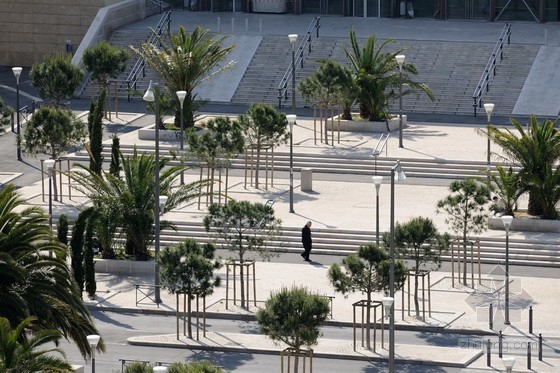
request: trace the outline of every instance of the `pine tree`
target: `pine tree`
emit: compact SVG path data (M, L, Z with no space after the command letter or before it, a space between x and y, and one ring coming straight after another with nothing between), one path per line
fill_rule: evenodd
M66 214L61 214L58 221L57 228L57 234L58 240L62 243L66 245L68 244L68 218Z
M85 283L85 289L90 299L94 298L96 290L96 286L95 275L93 252L95 220L95 212L88 219L86 225L84 242L83 251L83 258L85 277L84 275Z
M115 176L118 177L120 173L121 169L120 158L120 140L118 136L114 135L112 138L111 157L110 166L109 170L110 174Z

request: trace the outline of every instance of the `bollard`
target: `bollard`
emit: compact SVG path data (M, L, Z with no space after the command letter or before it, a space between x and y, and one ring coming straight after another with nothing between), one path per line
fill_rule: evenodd
M487 341L487 366L491 366L491 342L489 338Z
M530 306L529 311L529 334L533 334L533 308L534 307Z
M490 303L489 308L489 329L492 330L493 328L493 305L494 304Z
M527 369L530 370L531 370L531 342L528 342L527 347Z
M217 27L219 34L221 31L221 18L219 17L217 17Z
M232 17L231 20L231 34L235 34L235 18Z
M538 360L541 361L543 360L542 355L542 343L543 345L542 333L539 333L538 346Z
M259 36L262 36L262 19L259 19Z
M246 17L245 22L245 34L248 35L249 31L248 19Z
M499 344L498 349L499 347L498 355L499 353L499 358L502 358L503 356L502 349L503 351L503 336L502 331L499 331Z

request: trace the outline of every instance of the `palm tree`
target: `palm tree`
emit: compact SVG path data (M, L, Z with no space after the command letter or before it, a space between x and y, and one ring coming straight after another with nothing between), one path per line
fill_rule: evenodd
M506 128L499 128L495 126L489 126L487 135L504 150L506 157L493 153L497 158L512 162L521 168L520 174L522 179L527 181L531 180L529 188L529 198L528 213L532 215L543 215L543 207L538 198L536 189L551 175L547 175L548 170L553 170L546 165L554 165L560 158L560 134L555 127L556 122L546 119L541 123L532 114L527 132L520 123L514 119L509 119L516 131ZM546 199L546 195L540 195Z
M524 183L519 173L514 172L511 166L508 170L500 166L496 166L497 174L491 172L487 172L491 182L489 188L497 194L503 203L504 210L502 214L514 216L515 205L522 194L526 192L528 188L527 183ZM499 206L493 206L491 207L496 213Z
M385 52L384 48L395 40L390 39L383 42L379 45L376 36L369 36L363 49L359 46L354 30L350 30L350 36L351 50L345 52L350 61L358 87L358 102L360 106L360 116L371 121L383 121L389 118L388 108L390 101L399 97L398 87L402 83L403 87L402 96L420 91L424 93L433 101L434 97L427 85L413 81L409 75L418 75L418 68L412 63L403 64L402 82L397 72L398 66L395 57L403 52L403 48L393 52Z
M79 170L70 172L69 176L79 184L75 188L91 199L95 208L102 214L110 211L115 220L123 229L126 236L128 254L133 254L137 260L148 260L150 257L148 249L154 238L154 218L155 202L154 198L155 184L155 159L153 154L138 154L136 148L132 155L126 157L120 152L121 163L123 172L123 178L104 172L100 176L84 166L78 165ZM176 182L185 167L180 165L167 167L170 159L161 157L159 166L160 178L160 194L168 197L165 208L169 210L198 196L200 186L206 182L196 182L179 186ZM161 227L163 228L172 226L167 222L163 221Z
M13 330L8 319L0 317L0 372L40 372L69 373L74 372L73 368L65 359L64 351L58 348L52 348L44 350L37 350L40 346L58 341L60 338L60 332L56 330L40 330L30 335L25 332L34 328L33 323L37 318L29 317L23 320ZM59 353L64 357L62 358L53 355L53 353Z
M195 28L191 33L186 32L184 26L180 26L178 33L169 35L170 45L168 45L163 38L159 37L155 43L144 43L140 49L132 48L148 65L156 71L165 83L169 92L173 95L177 108L180 104L175 94L176 91L186 91L187 93L184 103L185 122L188 128L194 124L193 92L201 83L229 67L233 62L220 66L220 62L224 60L229 52L234 48L235 44L228 47L223 47L226 37L215 38L207 35L210 30L204 30L200 27Z
M4 317L13 325L17 325L30 316L36 316L35 326L39 329L54 329L60 331L64 338L73 340L84 356L91 353L86 336L92 334L98 334L88 310L81 300L81 295L76 284L72 279L71 272L66 262L66 246L60 243L53 234L48 224L48 218L42 210L36 207L24 208L24 201L17 193L14 186L9 184L0 193L0 317ZM105 350L102 343L99 350Z

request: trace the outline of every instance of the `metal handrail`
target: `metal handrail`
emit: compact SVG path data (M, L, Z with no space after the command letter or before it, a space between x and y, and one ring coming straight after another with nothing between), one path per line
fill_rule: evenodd
M312 21L307 30L296 52L297 57L295 63L295 70L300 63L302 70L303 66L304 56L305 47L308 46L308 54L311 53L311 49L312 33L314 27L316 31L316 38L319 38L320 21L320 17L315 17ZM278 98L279 102L278 107L281 108L282 106L282 99L284 96L284 100L288 100L288 85L291 80L293 71L291 64L290 64L283 76L278 86Z
M503 47L507 36L507 44L510 45L511 31L511 23L509 23L504 26L496 44L488 61L481 77L473 94L473 100L474 116L477 117L477 107L482 109L482 97L484 93L489 91L490 81L492 77L496 75L497 58L499 54L500 62L503 60Z
M127 97L128 101L131 101L131 91L136 89L140 71L142 71L142 77L146 77L145 66L146 64L144 59L140 58L135 62L133 67L126 80L127 84ZM155 42L157 38L161 37L164 27L167 23L167 32L170 33L171 11L166 11L162 16L147 41L147 43L151 43Z
M386 147L388 140L390 136L390 133L382 133L379 138L377 143L371 155L375 158L375 174L377 174L377 160L378 158L381 154L384 148L386 152L386 157L388 154L388 147Z

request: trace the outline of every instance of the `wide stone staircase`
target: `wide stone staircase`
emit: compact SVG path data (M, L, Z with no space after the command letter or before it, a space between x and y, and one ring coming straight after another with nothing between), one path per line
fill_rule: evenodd
M435 95L434 103L425 95L410 95L403 98L403 107L406 112L473 115L473 94L494 45L487 43L461 43L426 41L399 40L386 46L387 51L403 49L406 56L406 62L412 62L418 67L419 73L414 80L427 84ZM233 97L232 102L243 104L262 102L278 105L278 92L277 88L286 69L290 67L291 53L285 49L285 37L268 36L263 39ZM505 47L503 60L497 68L497 74L493 78L490 91L484 100L496 104L495 113L507 115L511 113L536 55L539 47L534 45L511 44ZM312 52L305 56L303 69L298 66L296 76L296 85L306 77L314 73L317 67L316 61L322 59L333 59L343 64L349 64L344 51L349 48L348 38L320 38L312 40ZM296 92L296 106L300 107L308 105ZM289 87L287 100L283 99L282 104L287 106L291 104L291 87ZM394 112L398 112L398 102L393 102L390 107ZM366 41L360 40L361 46Z

